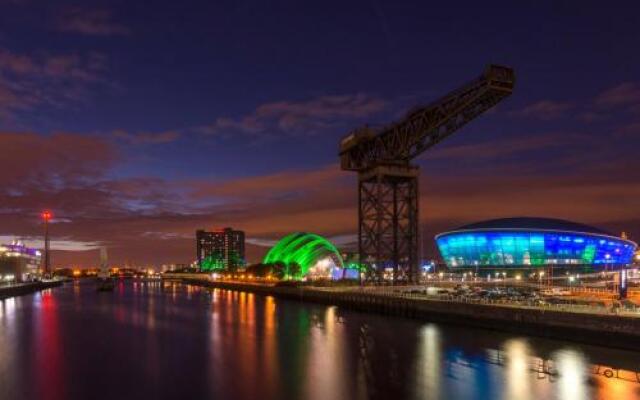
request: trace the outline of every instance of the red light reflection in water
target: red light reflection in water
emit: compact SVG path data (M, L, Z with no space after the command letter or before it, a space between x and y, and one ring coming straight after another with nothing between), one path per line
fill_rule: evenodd
M35 377L36 386L36 391L39 399L46 400L61 400L65 398L65 379L62 378L64 365L63 366L62 343L59 329L58 312L58 308L55 299L50 290L46 290L41 293L41 306L37 318L37 333L35 339L35 370L31 375Z

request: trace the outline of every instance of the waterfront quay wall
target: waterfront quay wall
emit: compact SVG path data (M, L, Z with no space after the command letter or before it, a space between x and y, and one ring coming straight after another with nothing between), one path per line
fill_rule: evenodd
M613 314L601 314L539 308L504 305L470 303L429 299L423 297L405 296L400 294L363 291L352 288L333 288L295 287L223 281L212 281L201 278L177 278L185 283L214 288L251 292L285 299L334 305L353 310L413 318L429 321L490 329L614 347L636 349L640 348L640 316L636 317Z
M4 299L28 294L50 288L61 286L63 282L61 281L51 281L47 282L34 282L18 284L4 287L0 287L0 300Z

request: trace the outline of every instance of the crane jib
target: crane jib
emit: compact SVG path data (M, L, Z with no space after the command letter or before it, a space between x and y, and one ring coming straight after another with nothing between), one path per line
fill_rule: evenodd
M342 169L356 171L369 168L379 162L394 162L398 158L405 160L415 157L433 145L439 142L470 121L493 107L504 98L511 94L515 81L513 69L504 66L490 65L480 77L452 91L429 105L411 110L405 118L383 129L375 131L366 126L353 131L341 141L340 151Z

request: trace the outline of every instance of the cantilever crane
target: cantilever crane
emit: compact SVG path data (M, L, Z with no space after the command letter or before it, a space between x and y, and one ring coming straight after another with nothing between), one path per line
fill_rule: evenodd
M341 169L358 172L359 188L359 247L360 261L369 266L379 275L387 268L393 268L395 279L415 280L418 266L418 198L418 182L419 168L411 164L411 160L441 141L512 93L515 77L512 68L490 64L480 77L448 94L431 104L411 111L404 119L378 131L365 127L357 129L341 140L340 147Z

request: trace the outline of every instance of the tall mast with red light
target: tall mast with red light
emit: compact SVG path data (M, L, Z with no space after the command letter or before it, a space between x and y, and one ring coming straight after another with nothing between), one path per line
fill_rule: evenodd
M48 228L49 222L52 218L52 214L51 211L46 210L42 212L41 216L44 222L44 230L45 236L44 240L45 244L44 253L44 274L48 274L50 271L50 255L49 248L50 250L49 239L49 230Z

